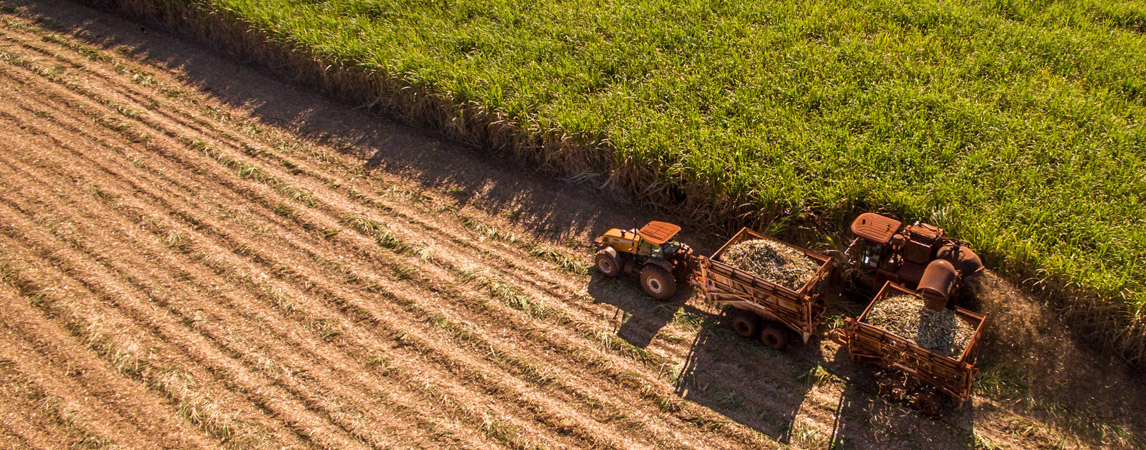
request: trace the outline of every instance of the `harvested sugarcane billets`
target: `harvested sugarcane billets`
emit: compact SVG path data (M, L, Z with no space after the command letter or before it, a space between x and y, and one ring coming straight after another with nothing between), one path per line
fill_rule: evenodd
M748 271L772 282L794 291L799 290L819 270L819 264L801 252L797 250L774 241L761 239L752 239L732 245L726 250L720 260L725 263L737 269Z
M974 327L956 315L955 311L947 309L936 312L925 307L922 299L909 295L895 295L884 299L873 306L866 319L869 324L882 328L897 335L911 340L923 348L947 356L958 359L974 334Z

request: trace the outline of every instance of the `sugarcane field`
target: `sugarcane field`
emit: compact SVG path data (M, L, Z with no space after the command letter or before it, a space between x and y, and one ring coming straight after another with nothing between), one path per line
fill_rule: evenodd
M590 2L316 0L0 0L0 449L227 449L1146 449L1146 160L1146 3L1038 2Z

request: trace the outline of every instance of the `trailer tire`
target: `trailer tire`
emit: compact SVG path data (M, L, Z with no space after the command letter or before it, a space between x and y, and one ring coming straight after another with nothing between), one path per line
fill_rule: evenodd
M615 257L604 250L596 252L595 259L595 268L605 276L611 278L617 276L621 273L621 269Z
M760 334L760 339L763 344L775 350L781 350L786 347L790 340L790 336L787 329L778 323L774 322L769 322L762 327Z
M760 318L753 313L736 308L730 310L730 325L735 332L743 337L750 338L754 337L760 331Z
M933 417L937 416L941 412L943 404L943 399L935 392L931 390L925 390L916 394L912 400L911 405L914 409L927 416Z
M677 288L676 280L666 271L661 267L653 265L647 265L641 272L640 279L641 285L646 294L658 300L665 300L669 299L675 295Z

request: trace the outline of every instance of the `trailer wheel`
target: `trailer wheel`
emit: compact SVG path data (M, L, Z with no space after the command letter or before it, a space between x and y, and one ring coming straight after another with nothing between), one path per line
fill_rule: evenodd
M769 322L761 329L760 340L767 346L776 350L780 350L786 347L790 339L790 336L787 329L781 325L775 322Z
M750 312L739 309L732 309L730 312L730 325L737 334L747 338L752 338L759 332L760 326L760 320L758 316Z
M642 270L640 277L641 285L646 294L658 300L666 300L675 295L677 287L675 279L666 271L659 266L649 265Z
M614 277L618 276L620 272L620 268L616 259L606 251L602 250L597 252L595 256L595 266L602 274L608 277Z
M935 392L931 390L924 390L921 392L917 393L912 401L911 406L922 414L933 417L938 415L942 408L943 402L941 397Z

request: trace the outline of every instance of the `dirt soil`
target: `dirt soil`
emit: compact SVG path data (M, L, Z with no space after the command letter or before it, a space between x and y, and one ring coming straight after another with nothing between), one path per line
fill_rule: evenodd
M819 338L780 353L734 335L696 293L685 288L672 303L651 302L631 280L603 278L590 270L590 238L612 227L634 227L661 216L545 174L538 174L351 106L332 102L310 90L182 37L64 1L2 1L0 5L0 408L0 444L8 447L243 448L905 448L1128 448L1141 445L1146 382L1121 363L1093 354L1044 308L990 273L977 283L984 310L994 318L982 354L982 382L971 405L930 418L878 396L872 368L853 365L837 345ZM692 232L682 236L702 250L715 250L720 238ZM864 305L833 297L829 314L857 313Z

